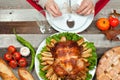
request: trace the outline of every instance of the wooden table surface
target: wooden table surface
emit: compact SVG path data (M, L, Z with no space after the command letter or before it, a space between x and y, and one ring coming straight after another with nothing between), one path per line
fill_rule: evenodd
M24 38L32 44L36 50L38 50L37 49L42 41L48 36L54 33L59 32L53 29L53 32L50 34L41 34L41 33L35 19L36 15L38 15L38 11L36 10L27 3L26 0L0 0L0 57L3 57L3 53L4 55L6 51L8 46L11 45L17 46L18 51L22 45L16 41L15 34L14 36L13 31L14 27L16 29L16 33L23 37ZM97 49L98 60L100 59L104 52L111 48L116 46L120 46L120 41L110 41L105 38L104 34L103 34L96 28L95 23L96 19L98 19L100 17L107 17L108 14L111 13L111 10L116 9L117 9L118 12L120 12L119 5L120 7L120 0L111 0L110 3L107 4L106 7L99 12L94 19L94 20L90 26L84 31L79 34L83 36L86 38L86 39L94 43ZM35 69L32 72L33 77L34 75L35 80L39 80L36 74ZM17 69L15 69L13 70L17 77L18 77ZM92 79L95 80L95 79L96 78ZM1 78L0 80L2 80ZM30 61L30 58L29 59Z
M24 38L32 44L35 47L36 51L42 41L48 36L57 32L59 32L53 29L53 32L50 34L42 34L39 29L39 27L36 23L36 21L13 21L15 22L5 21L7 22L3 21L3 23L1 20L0 25L0 50L1 54L0 55L2 58L4 53L5 55L6 50L9 45L13 45L17 47L18 51L22 45L16 41L15 35L13 33L13 29L16 29L16 33L23 37ZM95 21L93 21L89 27L84 31L79 33L79 34L83 36L88 40L91 42L95 42L94 43L97 49L98 60L99 62L99 60L105 51L106 51L111 48L116 46L120 46L120 41L111 41L107 40L105 36L101 32L101 31L97 29L95 25ZM35 69L31 72L35 79L35 80L39 80L38 76L36 74ZM13 69L13 70L17 77L18 77L17 69ZM95 80L95 75L94 78L93 80ZM31 60L30 57L29 60ZM0 80L2 80L1 78Z
M59 31L52 30L54 31L50 34L41 34L41 33L38 26L35 21L30 21L28 22L0 22L0 53L1 51L0 57L1 55L3 58L3 54L5 54L6 50L9 45L13 45L17 47L18 51L20 47L21 47L23 46L19 43L17 41L14 34L13 33L13 29L14 27L16 29L16 33L23 37L24 38L32 44L35 47L36 51L42 41L48 36ZM120 45L120 41L112 41L112 42L106 39L104 35L105 34L103 34L96 28L94 20L91 25L90 24L89 28L84 31L80 33L79 34L83 36L88 40L91 42L95 42L94 43L97 49L98 61L101 56L102 56L104 52L113 47L118 46ZM36 74L35 70L33 70L32 75L34 76L35 80L39 80ZM13 69L14 73L18 76L17 69ZM95 80L95 79L96 78L92 79ZM30 58L29 59L30 61Z

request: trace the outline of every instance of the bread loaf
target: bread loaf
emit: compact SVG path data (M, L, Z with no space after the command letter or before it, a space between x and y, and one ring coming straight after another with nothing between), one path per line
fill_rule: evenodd
M3 80L19 80L17 78L12 71L12 70L2 58L0 58L0 76L2 79Z
M20 80L34 80L33 76L31 74L26 68L19 68L18 71L18 75L19 73Z

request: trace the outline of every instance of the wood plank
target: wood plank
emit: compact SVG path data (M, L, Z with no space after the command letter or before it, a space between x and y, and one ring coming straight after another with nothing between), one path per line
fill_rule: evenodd
M2 9L4 10L0 10L0 22L4 22L3 21L7 22L10 21L8 22L12 21L10 22L17 21L36 21L37 16L38 17L41 17L41 15L37 10L33 9Z
M0 9L32 9L31 5L25 0L0 0Z
M120 45L120 41L111 41L107 40L103 34L79 34L85 37L88 41L93 42L94 42L95 46L98 48L109 48L113 47L118 46ZM39 45L47 36L52 35L50 34L18 34L23 37L28 41L30 41L30 42L36 49ZM14 34L1 34L0 37L0 45L1 43L0 48L4 48L11 44L16 45L14 46L19 47L23 46L21 45L17 42Z
M13 28L15 28L17 33L20 34L40 34L41 33L39 29L39 27L36 22L37 21L26 21L20 22L16 21L18 22L0 22L0 34L13 34ZM84 31L79 34L100 34L101 33L100 30L97 29L95 25L95 24L94 20L89 27ZM54 33L59 32L57 31L53 29L52 28L52 33Z
M24 34L29 34L29 33L33 34L37 34L41 33L37 24L35 23L37 22L33 22L31 21L29 22L0 22L0 34L13 34L13 29L16 29L16 33L21 34L19 33Z

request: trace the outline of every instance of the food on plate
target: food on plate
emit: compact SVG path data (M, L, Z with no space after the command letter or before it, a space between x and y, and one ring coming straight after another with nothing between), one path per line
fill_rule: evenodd
M99 18L96 23L97 28L103 31L108 30L110 28L110 24L109 19L105 18Z
M25 56L29 56L30 52L29 48L27 47L21 47L20 50L21 55L27 57Z
M109 16L109 20L111 27L115 28L116 27L118 26L120 22L119 23L119 19L112 16Z
M120 80L120 46L116 47L115 47L105 52L101 59L100 60L98 64L97 70L96 73L97 80Z
M20 80L34 80L34 79L31 73L25 68L19 68L18 71L18 75L19 73Z
M46 39L46 44L41 51L39 55L38 53L38 58L40 62L40 73L39 71L40 77L41 77L45 80L45 79L52 80L84 80L88 79L89 80L93 77L92 76L89 72L89 71L94 69L96 64L97 58L96 54L96 50L94 44L90 42L84 41L86 40L82 37L74 33L70 33L66 32L67 33L63 32L65 33L54 34L56 35L51 36Z
M34 66L35 58L35 53L36 53L35 49L30 42L29 42L22 37L16 34L15 35L18 42L19 42L26 47L28 47L30 50L31 55L32 59L31 57L31 62L29 68L30 71L32 71ZM15 34L15 29L14 32Z
M0 59L0 77L4 80L18 80L16 76L14 74L11 69L1 57Z

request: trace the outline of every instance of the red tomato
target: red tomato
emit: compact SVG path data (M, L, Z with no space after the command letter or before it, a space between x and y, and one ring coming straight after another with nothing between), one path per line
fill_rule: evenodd
M16 48L12 45L11 44L8 48L8 52L12 53L16 51Z
M111 27L113 27L113 28L118 26L119 24L119 20L118 19L111 16L110 15L109 20Z
M21 67L26 67L27 66L27 62L26 58L22 58L18 61L18 65Z
M19 52L15 52L13 53L13 57L15 60L19 60L21 58L21 54Z
M110 28L110 24L108 19L106 18L99 18L96 22L96 24L97 28L103 31L108 30Z
M11 61L12 59L12 54L8 53L5 53L4 55L4 59L7 61Z
M15 60L11 60L9 63L10 67L15 68L17 67L17 62Z

